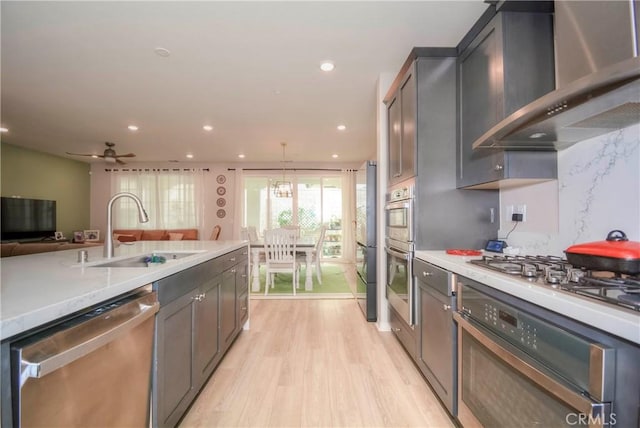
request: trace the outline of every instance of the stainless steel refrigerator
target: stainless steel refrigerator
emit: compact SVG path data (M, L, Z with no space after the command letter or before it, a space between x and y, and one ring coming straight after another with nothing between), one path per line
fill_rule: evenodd
M376 257L377 238L376 229L376 161L366 161L358 170L356 176L356 264L358 277L355 296L358 303L368 321L377 321L377 296Z

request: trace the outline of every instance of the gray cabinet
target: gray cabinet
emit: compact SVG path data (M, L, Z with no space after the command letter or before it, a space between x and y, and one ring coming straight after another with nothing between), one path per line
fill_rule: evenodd
M248 248L241 248L153 283L161 306L156 318L156 331L154 357L154 371L152 388L153 426L176 426L197 394L240 332L238 307L247 307L248 295L244 296L244 305L240 304L238 290L248 292L248 279L246 273ZM239 268L245 272L244 276L236 274Z
M195 311L194 298L195 294L187 293L159 310L156 320L156 346L153 385L153 412L154 426L174 426L182 414L188 407L195 394L194 376L192 374L192 366L194 346L194 336L190 334Z
M450 273L429 263L414 259L414 271L417 283L419 320L418 321L418 337L417 360L419 368L436 393L452 415L456 415L457 409L457 380L456 376L457 364L457 333L455 324L453 320L453 313L455 309L455 297L452 292L451 284L452 280Z
M388 111L389 134L388 139L389 165L388 184L393 184L403 181L416 175L415 153L416 149L416 133L415 129L416 115L416 96L415 69L412 67L407 71L393 96L387 101Z
M457 180L457 188L499 188L509 180L513 184L526 183L557 178L556 152L505 151L490 149L472 149L473 142L507 116L555 88L554 76L553 24L551 15L547 13L509 12L498 12L471 40L466 46L458 46L461 51L458 61L459 114Z
M221 355L220 350L218 324L219 310L221 306L220 301L221 275L217 275L199 288L199 292L194 301L195 308L193 332L194 338L194 374L196 378L197 385L203 384L214 369Z

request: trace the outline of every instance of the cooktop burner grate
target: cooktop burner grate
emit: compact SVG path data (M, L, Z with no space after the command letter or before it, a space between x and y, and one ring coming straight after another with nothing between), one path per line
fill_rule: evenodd
M640 311L640 276L626 276L613 272L594 272L574 267L565 259L554 256L530 256L486 255L479 259L469 260L472 264L553 287L608 303Z

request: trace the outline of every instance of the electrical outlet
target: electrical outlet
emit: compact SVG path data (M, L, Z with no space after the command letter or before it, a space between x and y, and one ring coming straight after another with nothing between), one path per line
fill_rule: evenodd
M522 222L526 222L526 208L527 208L526 204L519 204L514 207L514 211L513 214L518 214L522 215Z
M507 219L511 219L515 211L514 209L514 205L507 205L506 208L505 218Z

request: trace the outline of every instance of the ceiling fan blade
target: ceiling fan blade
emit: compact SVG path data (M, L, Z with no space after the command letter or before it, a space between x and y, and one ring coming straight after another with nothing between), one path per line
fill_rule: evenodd
M103 157L103 155L89 154L82 154L76 153L64 152L69 155L81 156L98 157Z
M121 165L125 165L127 163L117 158L115 159L117 163Z
M126 157L135 157L136 155L132 153L127 153L129 154L119 155L114 156L115 158Z

